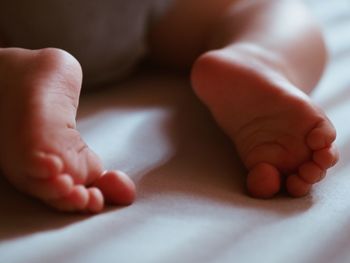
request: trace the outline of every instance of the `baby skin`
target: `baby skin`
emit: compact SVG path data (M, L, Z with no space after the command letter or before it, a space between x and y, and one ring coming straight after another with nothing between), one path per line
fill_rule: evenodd
M247 170L247 188L250 195L259 198L270 198L285 187L291 196L298 197L308 194L313 185L324 177L327 169L334 165L339 157L333 143L336 136L333 126L322 110L312 103L308 95L319 79L325 62L325 51L321 35L304 8L295 1L260 1L206 0L177 0L171 9L148 33L152 59L168 66L191 70L191 78L194 91L208 108L217 122L231 139ZM80 64L67 52L57 49L29 50L16 48L0 48L0 120L3 126L0 132L0 167L7 179L19 190L41 200L50 206L62 211L100 212L106 202L119 205L131 204L135 196L135 186L125 174L119 171L104 171L99 157L85 144L76 128L76 115L82 79ZM280 18L296 16L301 21L293 24ZM192 11L199 5L208 5L194 15Z
M280 191L283 182L288 193L294 197L300 197L309 193L312 185L320 181L326 175L326 170L335 164L337 160L337 152L333 143L336 135L333 126L321 110L312 103L309 98L287 79L283 73L260 60L256 55L239 49L236 53L233 49L228 52L224 50L209 52L198 60L194 68L192 77L195 90L199 97L208 107L219 124L232 140L241 159L248 171L247 182L247 189L252 196L260 198L270 198Z
M0 52L0 82L1 102L0 121L4 124L0 132L1 157L0 161L2 172L15 187L25 193L40 199L49 205L61 211L83 211L95 213L102 210L105 200L114 204L125 205L133 202L135 189L131 180L124 173L117 171L103 171L102 165L97 155L92 152L82 140L76 128L75 120L82 78L82 72L79 64L72 56L65 52L57 49L44 49L36 51L14 48L8 48Z
M323 111L312 102L308 95L316 85L322 73L326 58L326 52L321 33L304 6L297 1L233 1L219 0L214 3L207 1L201 2L209 12L197 10L198 22L186 10L185 4L179 1L170 13L154 31L150 38L155 47L154 54L157 59L178 67L191 66L191 77L193 89L199 98L208 108L219 125L232 141L247 171L246 185L249 195L258 198L270 198L285 188L292 197L300 197L309 193L313 185L325 177L327 169L335 165L338 159L338 152L333 143L336 137L335 129ZM186 39L187 47L179 45L177 39ZM182 52L174 54L167 51L177 49ZM288 21L293 17L298 17L297 21ZM174 23L181 18L182 24ZM197 39L204 39L199 44Z

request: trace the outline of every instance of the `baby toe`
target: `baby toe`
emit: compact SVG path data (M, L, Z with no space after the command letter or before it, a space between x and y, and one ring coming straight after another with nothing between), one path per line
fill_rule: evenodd
M61 173L64 165L62 160L59 156L39 151L36 151L29 159L29 163L27 166L27 174L35 178L40 178L42 179L57 175Z
M120 171L107 171L92 184L99 189L100 189L107 202L118 205L129 205L134 201L135 197L135 185L128 176L124 173Z
M101 192L98 188L92 187L88 189L89 195L89 200L87 206L87 211L91 212L92 213L97 213L101 211L102 211L104 204L104 198Z
M318 150L313 153L313 157L312 157L314 162L323 169L325 170L335 165L337 162L339 158L339 154L337 148L333 145L331 145L331 147L324 148L320 150Z
M287 191L291 196L296 197L301 197L306 195L310 192L311 188L312 185L307 183L297 175L291 175L287 177L286 183L286 187Z
M68 175L64 174L62 175L46 179L27 178L26 187L28 193L39 198L43 200L55 199L59 198L68 194L72 191L73 187L73 179Z
M325 120L319 123L315 128L311 130L306 139L307 143L311 150L319 150L330 146L335 139L336 137L336 132L330 121L326 120Z
M270 198L280 191L281 180L279 171L273 166L269 164L265 163L261 163L254 166L250 171L247 177L247 189L250 195L257 198Z
M67 212L80 211L86 211L87 206L89 202L89 195L90 195L88 191L84 186L80 185L76 185L73 189L67 196L57 199L47 201L48 204L58 210Z
M322 169L315 163L311 161L310 162L304 163L304 164L300 166L298 176L307 183L309 184L313 184L320 181L325 175L325 171Z

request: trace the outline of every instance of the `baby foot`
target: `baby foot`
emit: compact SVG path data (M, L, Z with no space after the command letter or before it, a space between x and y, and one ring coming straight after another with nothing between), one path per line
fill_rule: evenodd
M54 208L65 211L83 211L98 212L102 210L105 198L116 204L130 204L134 198L134 186L130 179L123 173L115 171L103 172L102 164L97 155L91 151L83 141L76 127L75 119L80 91L82 75L79 63L66 52L55 49L46 49L35 51L14 48L4 49L0 52L0 121L2 125L0 132L0 166L7 179L19 190L40 199Z
M324 113L310 101L309 97L292 84L285 76L277 63L255 50L245 49L236 51L232 50L219 50L208 52L198 59L193 68L192 75L192 81L194 89L199 98L207 105L216 120L233 142L242 161L248 170L247 183L247 188L250 195L260 198L269 198L279 192L283 183L291 196L298 197L305 195L310 191L312 185L321 180L326 175L326 170L337 162L338 154L333 142L337 136L331 123Z

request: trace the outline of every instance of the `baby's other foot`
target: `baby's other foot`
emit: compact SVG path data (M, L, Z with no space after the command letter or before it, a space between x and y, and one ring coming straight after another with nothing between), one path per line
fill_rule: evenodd
M78 105L82 76L80 65L72 56L63 51L55 49L46 49L34 51L14 48L10 48L0 51L0 119L2 126L0 133L0 166L5 176L15 187L23 192L40 199L51 206L63 211L80 211L99 212L103 208L105 196L115 204L130 204L134 198L134 184L122 172L112 171L104 173L101 162L97 155L85 144L76 128L75 118Z
M232 140L242 161L248 170L247 181L247 188L250 195L260 198L269 198L280 192L282 182L291 196L298 197L306 195L310 190L312 185L321 180L325 176L326 170L337 163L338 154L333 142L336 136L336 132L331 123L324 113L310 101L309 97L290 82L283 72L283 67L273 58L253 47L247 47L228 50L219 50L208 52L198 59L193 68L192 75L192 81L194 89L199 98L205 103L218 123Z

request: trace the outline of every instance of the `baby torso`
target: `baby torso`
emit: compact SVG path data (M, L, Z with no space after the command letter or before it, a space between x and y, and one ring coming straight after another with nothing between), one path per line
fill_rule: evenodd
M147 49L147 29L156 17L158 12L165 9L168 4L169 0L30 0L12 0L2 2L0 10L0 34L6 46L19 47L34 49L53 47L64 49L76 57L82 65L84 74L84 81L90 85L94 85L117 79L126 74L145 53Z

